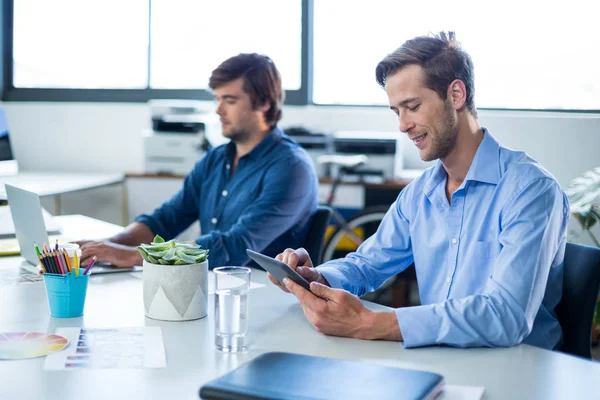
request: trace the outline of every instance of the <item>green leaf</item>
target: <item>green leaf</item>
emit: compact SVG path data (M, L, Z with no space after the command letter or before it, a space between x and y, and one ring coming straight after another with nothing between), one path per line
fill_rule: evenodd
M169 261L167 261L161 258L162 259L158 259L158 262L163 265L170 265Z
M148 253L140 246L137 247L137 248L142 257L145 261L150 262L149 258L148 257Z
M157 234L154 238L153 243L164 243L165 241L161 236Z
M168 261L173 261L177 260L176 251L178 251L174 248L170 248L163 256L163 260L164 259Z
M154 264L158 264L159 263L157 259L154 257L150 255L148 255L148 261Z
M571 212L576 218L584 230L588 230L594 226L600 219L600 206L597 204L600 197L600 166L590 171L585 172L583 176L575 179L571 182L565 191L569 199Z
M182 251L181 250L179 250L175 252L179 258L184 261L188 264L195 264L196 262L195 258L189 256Z
M156 258L160 258L167 254L168 250L163 250L165 251L155 251L157 252L148 251L148 254L151 255Z
M168 244L164 243L160 244L154 245L142 245L142 246L146 251L150 252L150 251L154 252L159 251L164 251L169 249L170 247Z

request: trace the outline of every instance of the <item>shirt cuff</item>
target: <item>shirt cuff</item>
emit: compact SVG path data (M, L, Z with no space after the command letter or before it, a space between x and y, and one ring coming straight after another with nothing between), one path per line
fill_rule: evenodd
M434 304L422 306L407 307L396 309L395 311L400 329L404 342L404 347L408 348L434 345L438 344L438 339L441 323L441 318L435 314Z
M345 283L347 287L348 282L345 276L338 268L331 266L320 266L315 269L327 280L331 288L338 288L348 290L348 288L344 285Z
M212 232L198 237L195 241L202 249L209 250L208 261L209 259L209 269L214 269L212 268L223 266L229 263L231 259L221 236L218 232Z

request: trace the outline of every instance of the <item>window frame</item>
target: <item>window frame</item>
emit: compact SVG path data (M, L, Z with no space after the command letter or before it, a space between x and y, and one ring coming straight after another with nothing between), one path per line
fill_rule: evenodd
M13 40L14 28L13 24L14 10L14 0L4 0L0 18L0 30L3 36L0 46L2 57L0 64L0 85L2 101L30 102L146 102L151 99L177 99L210 100L214 98L209 89L153 89L148 86L145 89L82 89L60 88L15 88L13 80ZM285 90L285 104L292 105L308 105L312 100L311 91L312 81L308 66L312 64L312 41L311 29L307 29L312 23L312 12L313 0L302 0L301 75L301 87L297 90ZM150 78L150 57L148 57L148 85ZM148 34L151 40L151 27L149 22L149 30ZM149 13L151 13L152 0L148 0L150 4Z
M153 89L148 87L144 89L73 89L51 88L15 88L13 84L13 24L14 0L4 0L0 9L0 30L2 37L0 44L0 95L2 101L28 102L146 102L151 99L175 99L212 100L213 96L209 90L203 89ZM301 87L297 90L285 90L285 105L310 105L318 107L388 108L384 105L352 104L318 104L313 102L313 48L314 0L302 0L301 31ZM481 111L496 111L539 112L573 114L600 114L600 109L561 109L509 108L488 108L476 107ZM149 30L148 34L151 40L151 28L149 23ZM150 68L150 57L148 57L148 71ZM148 85L151 78L148 72ZM148 0L150 4L150 14L152 0Z

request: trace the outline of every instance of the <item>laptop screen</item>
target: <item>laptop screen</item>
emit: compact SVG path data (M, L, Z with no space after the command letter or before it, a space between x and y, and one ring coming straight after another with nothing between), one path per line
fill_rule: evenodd
M14 158L11 144L8 124L4 108L0 107L0 175L15 175L18 171L17 163Z

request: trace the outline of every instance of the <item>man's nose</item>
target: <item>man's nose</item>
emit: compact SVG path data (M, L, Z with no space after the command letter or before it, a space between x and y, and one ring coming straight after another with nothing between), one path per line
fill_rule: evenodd
M224 108L222 102L218 102L217 105L216 109L216 113L220 116L222 116L224 113Z
M401 111L398 116L399 120L399 127L400 131L406 133L410 131L414 126L414 122L412 120L407 114L406 112Z

